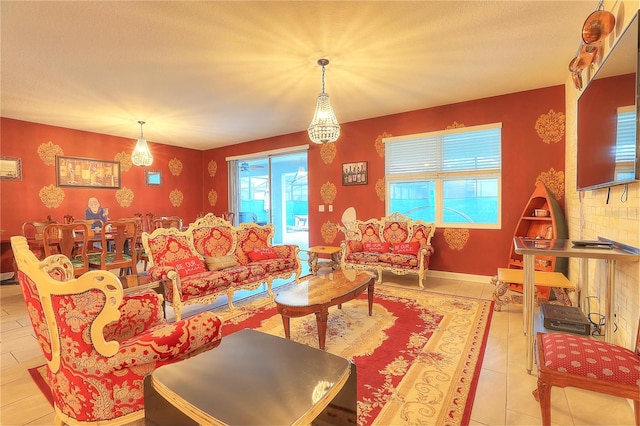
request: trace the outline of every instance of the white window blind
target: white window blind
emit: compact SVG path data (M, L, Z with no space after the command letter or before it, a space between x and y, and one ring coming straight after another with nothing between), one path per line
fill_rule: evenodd
M628 108L620 108L617 117L617 123L616 156L616 163L632 163L635 161L636 131L636 113L632 106Z

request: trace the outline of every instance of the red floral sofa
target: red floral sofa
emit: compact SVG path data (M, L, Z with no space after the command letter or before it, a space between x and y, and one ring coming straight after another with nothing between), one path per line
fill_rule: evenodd
M173 307L177 319L180 319L183 306L196 303L201 304L209 304L222 295L227 294L229 308L233 309L233 294L236 289L256 289L263 283L268 283L268 292L272 296L272 281L277 278L288 278L295 274L295 279L299 280L301 268L298 256L299 249L298 245L271 245L274 230L273 225L258 225L254 223L243 223L238 227L210 213L192 223L185 232L174 228L164 229L157 229L151 233L142 233L142 241L149 260L148 274L155 279L169 280L172 284L164 286L166 302Z
M409 218L397 213L380 219L356 220L350 223L342 230L345 235L345 240L341 242L341 267L376 271L380 283L382 276L382 272L387 271L400 275L412 273L417 274L420 288L424 288L423 284L425 273L428 269L430 257L434 252L431 241L435 231L435 224Z
M218 346L221 340L222 321L219 317L210 312L203 312L184 320L168 323L163 319L162 296L147 288L125 296L119 279L109 271L89 271L75 279L73 266L67 257L59 254L50 256L41 261L30 251L26 239L21 236L12 236L11 242L18 269L18 277L34 332L47 363L47 377L53 399L56 416L55 423L95 425L138 423L144 416L144 378L160 366L182 360Z

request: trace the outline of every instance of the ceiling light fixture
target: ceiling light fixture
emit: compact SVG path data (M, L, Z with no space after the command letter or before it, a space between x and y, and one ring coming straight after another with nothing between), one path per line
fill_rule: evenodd
M322 68L322 91L318 96L317 103L314 116L308 128L308 134L312 142L318 144L322 144L330 142L335 142L338 138L340 134L340 126L338 122L329 100L329 96L325 91L325 66L329 64L329 59L318 59L318 63Z
M140 125L141 129L140 137L138 139L136 145L132 154L131 159L134 165L143 167L151 165L153 161L153 157L148 147L147 142L143 135L143 130L142 126L146 123L143 121L137 121Z

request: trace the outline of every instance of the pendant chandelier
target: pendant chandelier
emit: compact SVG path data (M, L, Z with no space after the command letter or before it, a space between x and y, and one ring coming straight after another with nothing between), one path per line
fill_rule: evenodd
M319 59L317 63L322 67L322 91L318 96L317 103L314 116L308 128L308 134L312 142L318 144L322 144L336 141L340 134L340 126L330 103L329 96L325 91L325 66L329 64L329 60L325 59Z
M134 165L143 167L151 165L153 161L153 157L148 147L147 142L143 135L143 130L142 126L146 123L143 121L137 121L140 125L141 129L140 137L138 139L136 145L132 154L131 159Z

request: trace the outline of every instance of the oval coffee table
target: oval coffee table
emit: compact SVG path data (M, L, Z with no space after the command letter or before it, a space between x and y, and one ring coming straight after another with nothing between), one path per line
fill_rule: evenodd
M319 348L324 350L328 315L328 308L352 300L361 294L367 289L368 295L369 316L372 316L372 309L375 280L375 275L370 272L349 269L322 276L310 276L307 280L302 280L295 286L277 294L274 300L279 314L281 314L286 338L290 340L290 318L305 316L314 313L316 317L318 332Z

